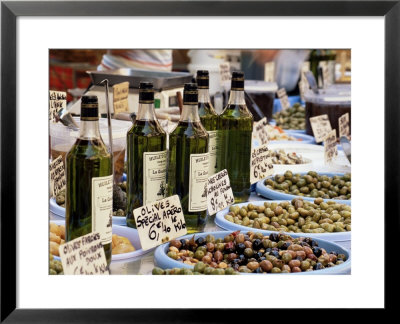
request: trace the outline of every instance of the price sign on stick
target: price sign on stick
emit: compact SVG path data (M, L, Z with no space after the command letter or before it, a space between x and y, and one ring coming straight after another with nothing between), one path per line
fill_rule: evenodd
M123 112L127 112L129 111L128 106L129 83L130 82L123 82L113 86L113 103L114 113L117 114Z
M221 84L223 85L226 82L230 81L231 77L230 68L230 64L225 62L226 63L222 63L219 65L220 75Z
M49 172L50 170L50 192L52 197L54 197L62 190L66 187L66 183L65 172L62 156L60 155L54 160L50 163Z
M305 101L305 94L309 88L309 86L307 81L304 77L304 79L301 79L298 84L300 93L301 100L304 101Z
M229 179L228 173L229 172L225 169L208 178L207 183L207 201L208 211L211 216L231 205L234 203L234 198Z
M310 121L314 136L317 143L324 141L325 137L331 132L332 128L327 114L323 114L325 115L321 115L309 118Z
M49 93L49 120L54 123L58 122L56 117L61 109L66 109L66 104L67 104L66 100L67 96L66 92L63 92L50 90Z
M267 118L265 117L260 120L261 121L255 122L254 129L254 131L256 136L260 141L262 145L267 144L268 144L268 139L267 128Z
M270 155L270 151L268 149L267 145L263 145L256 148L252 148L250 163L250 180L251 184L252 184L272 174L273 174L273 168L272 159Z
M104 249L101 240L100 234L96 232L92 232L92 233L82 236L59 246L59 252L63 268L64 275L101 275L109 274Z
M290 107L290 105L286 91L284 88L282 88L278 90L277 93L279 99L282 107L282 109L289 109Z
M146 250L150 249L177 237L184 235L187 233L186 225L180 201L178 195L174 195L138 208L133 211L134 216L142 248Z
M274 82L275 80L275 62L269 62L265 63L264 77L264 81L269 82Z
M337 148L336 130L331 130L333 131L329 132L324 142L324 154L325 162L326 164L331 162L338 155Z
M347 113L339 117L339 137L344 136L345 136L349 137L350 133L349 118L349 113Z

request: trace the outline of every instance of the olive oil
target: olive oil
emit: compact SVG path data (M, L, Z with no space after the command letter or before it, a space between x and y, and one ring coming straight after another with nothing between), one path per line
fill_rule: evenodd
M141 82L139 90L139 108L137 117L133 125L127 134L127 216L126 220L129 227L136 227L133 215L133 210L149 203L162 199L166 196L166 171L167 165L166 134L160 125L155 115L154 108L154 91L152 83L148 82Z
M243 72L233 72L230 96L227 106L218 118L219 144L217 158L218 171L225 169L228 171L230 182L235 199L235 203L247 201L250 194L250 163L253 123L253 116L245 104L244 91L244 76Z
M218 140L218 129L217 131L218 116L214 109L214 107L212 106L209 94L209 72L205 70L198 70L196 80L198 87L198 111L200 118L202 124L208 133L209 135L209 143L208 147L209 157L209 176L210 176L216 173L218 169L217 162Z
M98 115L98 101L96 96L82 96L81 113L80 135L66 156L66 242L92 232L99 232L104 249L108 265L110 264L112 251L111 245L112 235L112 210L113 188L112 157L104 143L99 132Z
M169 136L168 188L168 197L177 194L180 199L188 233L200 232L204 229L207 218L207 210L206 183L208 176L209 169L208 138L209 137L200 120L198 112L198 94L197 87L194 83L185 84L184 90L183 107L181 116L177 126Z

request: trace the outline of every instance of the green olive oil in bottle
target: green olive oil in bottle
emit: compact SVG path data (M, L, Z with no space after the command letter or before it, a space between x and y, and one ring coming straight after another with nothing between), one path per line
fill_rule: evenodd
M217 161L218 171L225 169L228 171L230 182L235 199L235 203L247 201L250 194L250 161L252 141L253 120L253 116L246 106L244 94L244 72L233 72L231 82L231 90L229 100L227 106L218 118L219 142Z
M213 107L211 103L209 92L209 72L205 70L198 70L196 80L198 88L198 102L199 114L201 122L204 127L209 135L209 142L208 146L209 158L209 176L210 176L216 173L218 169L217 164L218 138L217 124L218 120L218 116Z
M204 229L207 218L207 205L206 186L209 170L208 138L209 137L200 120L198 110L198 92L196 84L189 83L184 85L183 107L180 119L177 126L169 136L168 186L168 197L177 194L180 199L188 233L200 232Z
M160 125L155 115L154 104L154 91L152 82L141 82L139 88L139 107L137 116L133 125L127 134L127 226L132 227L136 227L133 215L133 210L142 206L164 198L166 195L166 175L167 165L166 134Z
M99 129L98 104L98 100L97 96L83 96L81 100L80 134L75 143L67 154L66 159L66 241L70 241L84 235L94 232L99 232L104 249L108 266L111 261L112 249L111 245L112 237L112 222L113 188L112 157L101 137Z

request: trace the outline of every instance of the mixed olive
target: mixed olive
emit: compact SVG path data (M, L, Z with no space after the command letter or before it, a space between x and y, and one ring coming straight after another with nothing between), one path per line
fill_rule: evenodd
M351 174L347 173L342 176L336 175L332 177L325 175L321 175L314 171L309 171L306 175L294 174L290 171L287 171L283 174L279 174L265 180L265 186L270 189L289 194L316 198L319 197L326 199L335 199L346 200L351 199Z
M319 247L317 242L310 238L293 238L287 234L275 233L265 236L261 233L248 232L244 234L238 231L217 239L209 233L206 238L200 237L195 240L195 235L190 239L172 240L169 244L168 256L173 259L194 266L193 272L209 274L222 274L222 269L229 274L235 271L247 273L286 273L318 270L335 266L341 264L346 261L346 256L333 251L328 253L325 249ZM152 271L162 273L158 269ZM188 270L179 270L183 272Z
M214 268L207 264L201 261L200 261L194 265L194 269L182 268L162 269L158 267L153 268L152 273L154 275L235 275L240 274L231 267L225 268L226 269L220 268Z
M49 275L63 275L63 269L61 261L57 260L54 260L54 258L52 254L50 254L49 259Z
M240 207L236 205L230 207L228 213L223 217L228 221L232 222L239 225L265 230L274 231L280 231L292 233L326 233L351 231L351 207L347 205L337 203L333 201L324 202L322 198L316 198L313 202L309 201L305 201L301 198L296 198L291 201L275 202L266 202L262 205L255 205L251 203Z
M276 121L276 125L284 129L305 130L305 108L299 103L295 103L291 108L283 110L274 114L273 117Z
M295 153L296 152L287 153L282 149L279 150L271 151L270 154L272 161L273 164L283 164L288 165L303 164L307 162L302 158L302 156Z

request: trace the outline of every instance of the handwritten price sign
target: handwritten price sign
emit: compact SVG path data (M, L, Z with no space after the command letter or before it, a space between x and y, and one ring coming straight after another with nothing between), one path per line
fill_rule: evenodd
M260 141L262 145L267 144L268 144L268 139L267 128L267 118L265 117L259 121L255 123L254 128L255 133L257 137Z
M324 153L325 163L329 163L338 155L337 148L336 130L332 130L325 139L324 144Z
M252 184L272 174L273 174L273 168L272 159L270 156L270 152L268 149L267 145L263 145L252 149L251 157L250 164L251 162L250 169L250 180L251 184Z
M339 136L345 136L349 137L350 133L349 119L349 113L347 113L339 117Z
M134 216L142 248L146 250L150 249L177 237L187 234L186 225L180 201L178 195L175 195L138 208L133 211Z
M234 198L229 179L228 173L229 172L225 169L208 178L207 183L207 201L208 211L211 216L231 205L234 203Z
M324 141L326 136L332 131L331 125L327 114L326 114L318 116L312 117L309 119L310 121L314 136L317 143Z
M67 96L66 92L63 92L50 90L49 93L49 120L54 123L58 122L56 117L61 109L66 109L66 100Z
M283 110L285 109L289 109L290 107L290 105L286 91L284 88L282 88L278 90L277 93L279 99Z
M117 114L121 112L127 112L128 110L128 104L129 86L129 82L123 82L113 86L113 101L114 113Z
M54 160L50 163L50 187L51 195L54 197L62 190L66 187L66 183L65 172L62 156L60 155Z

